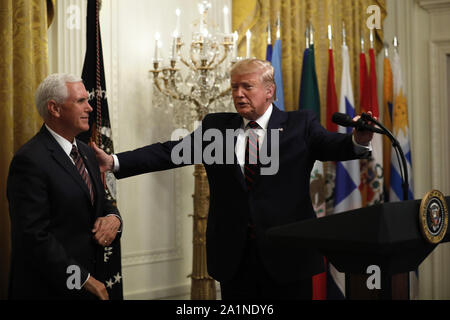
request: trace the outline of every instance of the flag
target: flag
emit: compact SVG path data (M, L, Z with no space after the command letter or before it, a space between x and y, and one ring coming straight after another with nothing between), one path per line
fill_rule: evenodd
M88 0L87 5L87 38L85 59L83 67L82 76L86 89L89 93L89 102L93 110L89 117L90 130L79 135L78 138L87 143L93 141L108 154L114 153L106 90L103 61L99 17L99 11L100 1L96 0ZM107 289L110 299L115 300L119 300L123 299L123 292L121 262L120 236L118 235L112 244L99 250L97 257L97 268L98 280L104 283ZM106 196L116 205L115 180L113 173L108 173L104 178Z
M272 55L273 47L271 43L269 43L267 44L266 53L266 61L267 61L271 62L272 60Z
M326 126L327 130L333 132L339 131L336 123L332 122L332 117L335 112L338 112L337 93L336 95L335 78L333 56L333 50L329 48L329 61L327 82L326 115ZM326 213L334 213L334 197L335 189L336 167L336 163L329 161L324 164L325 176L325 187Z
M360 183L359 166L359 160L349 160L351 161L337 162L336 183L335 212L336 213L349 210L359 208L361 207L361 196L358 187ZM350 72L348 48L345 44L342 47L342 67L341 88L339 106L339 112L348 114L352 119L355 115L354 100L353 95L352 82L350 76ZM346 128L339 126L338 131L342 133L351 133L353 128Z
M277 39L274 44L271 62L274 69L274 75L276 86L276 104L279 109L285 111L284 100L283 82L282 73L282 52L281 39Z
M379 134L374 134L372 141L372 150L371 157L367 160L368 164L366 179L367 190L366 197L366 205L372 205L380 203L384 201L383 188L384 179L383 162L383 136ZM370 102L369 106L373 116L379 120L379 110L377 88L376 63L374 49L370 47L369 51L370 65L370 74L369 78L370 88Z
M366 61L366 57L364 52L361 52L360 55L360 108L361 112L365 112L369 111L370 107L369 105L371 100L370 89L371 89L369 81L367 68Z
M362 206L368 206L383 202L383 161L382 136L378 134L374 134L372 141L372 153L369 159L364 159L360 160L361 179L360 189L362 198ZM361 70L360 74L361 106L361 112L372 112L373 117L379 118L379 111L377 89L377 82L374 49L370 47L369 51L370 67L370 77L368 74L366 65L365 54L361 53L360 58Z
M337 95L336 92L334 66L333 51L330 47L328 51L329 60L327 82L326 109L326 127L328 131L335 132L338 130L337 125L332 120L332 115L338 111ZM336 162L329 161L324 163L325 185L326 214L333 213L334 209L335 180L336 176ZM336 285L335 281L331 276L329 270L330 266L326 258L324 258L325 264L327 266L327 270L325 273L325 294L327 299L342 299L343 297Z
M303 60L301 85L300 92L300 105L299 109L306 109L313 110L319 122L320 120L320 100L316 74L314 56L314 48L312 44L309 49L305 50L305 55ZM316 216L320 217L324 216L326 212L325 199L325 180L324 176L323 163L319 161L315 161L314 166L311 172L310 183L310 194L314 210L315 210ZM313 276L313 300L322 300L326 299L326 273L325 272Z
M408 199L403 199L403 194L401 174L399 164L394 150L391 153L390 190L390 202L403 200L414 199L413 192L412 166L408 124L408 111L406 98L405 94L400 61L400 57L397 51L395 49L394 51L392 62L394 103L392 113L393 135L398 141L405 155L407 163L409 189L408 192Z
M360 111L366 113L371 110L370 106L371 100L371 88L369 80L366 62L366 57L364 52L360 52ZM361 193L361 204L363 207L366 206L368 189L367 179L368 173L368 159L360 159L360 168L361 182L359 186L359 189Z
M384 59L383 86L383 124L388 130L392 132L392 119L393 97L393 77L390 63L389 59L386 55ZM384 180L384 195L385 201L389 201L390 179L390 172L391 152L392 144L390 140L387 136L383 136L383 158Z
M314 47L312 44L309 49L305 50L305 55L303 61L301 81L299 109L308 109L313 111L320 122L320 98L315 67L314 52ZM310 186L311 198L316 215L320 217L325 215L325 198L324 191L325 185L324 180L323 163L319 161L316 161L311 173Z
M335 213L341 212L354 209L361 207L361 195L358 187L360 184L360 173L359 160L351 160L343 162L337 162L336 168L335 207ZM339 112L348 114L352 119L355 115L354 101L353 94L352 83L350 75L349 55L347 45L342 45L342 66L341 87L339 105ZM333 267L329 269L339 288L344 295L345 292L345 275L339 272ZM352 129L339 126L337 132L346 133L351 133Z
M404 89L403 77L401 67L400 57L396 48L394 52L392 60L392 73L393 79L392 84L393 100L392 109L390 114L392 118L392 132L394 136L398 141L405 155L408 174L408 186L409 184L407 199L403 199L403 194L402 181L397 157L394 150L391 149L390 184L389 201L391 202L414 199L413 190L412 165L411 153L409 137L409 130L407 102ZM418 273L418 268L416 270L409 272L410 299L418 299L418 284L419 280Z
M335 78L334 68L333 55L333 50L329 48L329 66L328 70L327 89L327 129L332 132L337 132L338 130L337 124L332 121L332 115L336 112L338 112L337 93L336 95Z

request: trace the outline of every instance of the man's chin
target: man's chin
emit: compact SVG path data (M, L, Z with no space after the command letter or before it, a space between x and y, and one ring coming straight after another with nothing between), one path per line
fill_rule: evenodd
M236 107L236 111L242 116L246 118L250 116L251 116L252 112L252 111L249 107L245 106L246 107Z

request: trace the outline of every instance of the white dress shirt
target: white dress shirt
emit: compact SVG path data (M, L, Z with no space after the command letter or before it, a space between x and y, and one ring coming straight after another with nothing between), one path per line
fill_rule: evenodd
M74 139L73 143L69 142L69 141L58 134L45 124L45 126L50 133L55 139L69 158L74 165L75 165L75 163L73 159L70 155L70 154L72 150L72 146L74 145L78 148L76 141L76 139Z
M251 129L247 125L251 121L243 117L243 123L240 130L236 140L235 151L237 160L243 174L244 174L245 154L247 138ZM269 120L271 116L273 108L273 105L271 104L263 115L259 118L254 121L259 125L260 129L253 129L258 136L258 148L261 148L265 138Z

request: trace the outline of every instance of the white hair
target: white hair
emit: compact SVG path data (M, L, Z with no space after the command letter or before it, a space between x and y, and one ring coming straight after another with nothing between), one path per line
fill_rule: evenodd
M84 81L80 77L70 74L51 74L46 78L42 81L37 89L35 96L35 101L37 110L41 117L45 120L48 118L48 110L47 105L50 100L54 100L58 103L63 103L67 99L68 95L68 91L66 83L80 82Z

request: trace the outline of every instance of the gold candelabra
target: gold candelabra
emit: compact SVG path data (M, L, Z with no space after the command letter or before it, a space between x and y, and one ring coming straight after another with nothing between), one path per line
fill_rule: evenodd
M155 54L153 60L153 70L149 70L153 75L153 105L162 108L166 112L172 112L175 127L191 130L195 129L195 123L201 121L209 112L234 111L231 96L229 69L232 63L237 59L236 46L237 37L236 33L232 34L225 27L225 32L214 36L208 31L207 12L211 6L208 1L204 1L199 4L200 18L198 31L193 33L192 38L187 54L183 55L184 44L179 29L179 19L180 13L177 9L177 28L173 34L171 55L168 66L163 66L163 61L159 52L159 35L155 35ZM208 275L206 261L206 229L209 206L209 188L205 168L201 165L195 165L194 177L195 183L193 199L194 203L193 224L193 264L191 276L191 300L216 300L215 280ZM178 67L180 61L185 70ZM187 71L184 77L182 71Z

